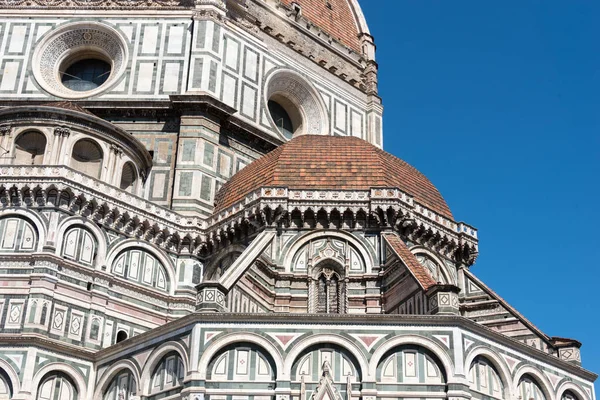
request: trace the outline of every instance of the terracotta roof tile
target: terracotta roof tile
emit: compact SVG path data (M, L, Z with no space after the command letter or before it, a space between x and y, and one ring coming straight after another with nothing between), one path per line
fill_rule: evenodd
M426 177L409 164L361 139L350 137L304 135L293 139L252 163L233 176L221 189L215 198L215 213L225 209L242 200L247 194L262 187L274 186L287 187L291 189L324 190L369 190L375 187L395 187L413 196L417 202L448 218L453 219L451 212L440 193Z
M360 53L361 45L358 37L359 33L353 10L347 0L281 0L282 3L289 7L292 2L298 3L302 8L302 15L313 24L329 35L334 39L358 53Z
M394 252L406 266L411 273L420 284L425 291L437 284L427 271L425 267L421 265L413 254L399 236L393 233L383 234L384 239Z

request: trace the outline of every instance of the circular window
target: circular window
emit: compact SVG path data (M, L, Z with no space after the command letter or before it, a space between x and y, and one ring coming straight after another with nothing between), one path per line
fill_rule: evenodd
M288 70L280 70L273 73L266 83L265 99L272 125L286 139L291 139L294 135L309 134L327 135L329 132L325 108L316 91L303 77L296 73Z
M79 92L91 91L99 87L107 81L112 70L111 65L106 61L95 58L87 58L72 63L65 68L61 68L61 80L64 86L71 90Z
M98 95L117 83L125 70L128 56L128 48L126 42L116 30L104 24L85 22L64 25L47 34L35 49L33 60L33 72L37 82L46 91L58 97L70 99L78 99Z
M290 116L284 107L274 100L268 100L268 106L269 112L276 126L281 133L288 139L292 138L295 130L294 125Z

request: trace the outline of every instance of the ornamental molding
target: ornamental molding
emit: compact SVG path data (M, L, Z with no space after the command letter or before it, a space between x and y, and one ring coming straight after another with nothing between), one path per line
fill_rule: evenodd
M25 205L31 207L56 207L80 216L128 237L143 238L170 252L177 252L182 250L184 239L188 239L188 246L195 246L206 240L203 231L203 221L197 218L183 216L153 203L64 166L41 166L37 167L21 166L2 166L0 170L0 206L4 207ZM55 195L51 196L52 191L56 191Z
M294 229L318 229L323 228L396 230L410 240L433 250L458 263L472 265L478 253L477 231L469 225L452 221L420 205L408 194L393 188L364 191L311 191L293 190L283 187L264 187L250 193L241 201L206 220L184 216L64 166L2 166L0 170L0 206L56 207L80 216L126 237L146 240L171 253L199 254L205 250L212 253L244 237L249 237L265 228ZM304 226L310 222L315 226Z
M55 96L68 99L79 99L97 95L109 89L116 84L125 71L129 60L129 49L127 40L118 30L107 24L89 21L63 24L47 33L36 46L32 58L32 71L37 82L44 90ZM68 88L62 83L60 71L69 66L66 62L70 60L74 61L91 53L101 55L111 66L111 71L106 82L94 89L83 91L75 91Z
M396 188L376 188L364 191L292 190L286 187L263 187L246 195L244 199L228 208L214 215L207 221L208 225L207 234L210 240L223 241L220 237L237 230L246 223L257 227L268 226L291 229L305 227L294 225L296 218L300 218L303 225L309 218L316 221L323 217L327 225L338 224L337 228L360 229L373 228L398 230L403 236L410 238L414 242L434 250L457 262L469 265L474 263L478 253L478 235L476 229L467 224L455 222L416 202L412 196Z
M89 268L48 253L22 254L13 254L0 254L0 259L6 268L10 268L30 271L27 273L44 273L57 278L61 275L77 278L85 282L92 282L94 286L102 286L109 290L108 296L115 301L123 301L123 299L114 297L109 293L119 293L145 302L151 307L162 307L165 312L159 312L162 317L170 309L194 310L194 295L176 296L130 283L107 272ZM39 267L47 269L42 272ZM153 313L158 311L154 308Z
M0 8L41 8L45 9L50 8L80 8L106 10L107 9L153 9L157 8L162 9L180 9L193 7L194 0L0 0Z

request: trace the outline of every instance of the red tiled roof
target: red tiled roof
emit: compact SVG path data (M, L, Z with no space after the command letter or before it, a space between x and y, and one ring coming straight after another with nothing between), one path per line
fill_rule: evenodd
M369 190L376 187L394 187L412 195L417 202L447 218L453 219L451 212L440 193L426 177L409 164L361 139L350 137L344 137L309 135L302 135L286 143L252 163L233 176L229 182L224 185L218 193L215 200L215 213L227 208L242 200L249 193L262 187L287 187L291 189L322 190Z
M358 37L359 33L353 10L350 5L348 0L280 0L285 6L290 6L293 1L302 7L302 16L336 40L359 54L361 51L361 46Z
M423 265L419 263L415 256L408 248L405 243L401 240L399 236L393 233L388 233L383 235L384 240L388 243L392 250L400 259L419 283L425 291L437 284L427 271Z

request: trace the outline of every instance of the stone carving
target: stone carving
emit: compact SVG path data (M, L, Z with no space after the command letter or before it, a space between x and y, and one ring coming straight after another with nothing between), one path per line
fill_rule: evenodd
M176 8L189 7L193 6L193 0L0 0L0 7L14 8L19 7L38 7L69 8L80 7L106 9L121 8Z
M116 81L124 69L127 56L126 44L116 31L109 27L101 24L92 24L88 23L82 24L77 23L65 26L58 29L44 40L36 50L33 60L33 71L37 81L47 91L57 96L68 98L84 98L102 91ZM72 58L78 51L101 54L108 57L112 67L112 71L106 82L100 88L84 92L75 92L65 87L60 80L60 71L67 66L62 65L67 54Z
M328 124L326 124L323 108L319 103L316 96L305 81L294 74L286 71L279 71L269 80L267 90L267 99L275 94L281 93L290 98L292 102L304 111L305 119L303 122L304 128L302 133L323 135L328 133Z

